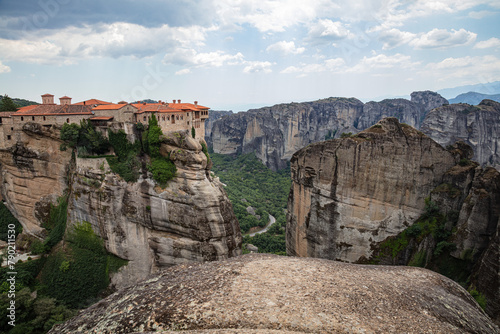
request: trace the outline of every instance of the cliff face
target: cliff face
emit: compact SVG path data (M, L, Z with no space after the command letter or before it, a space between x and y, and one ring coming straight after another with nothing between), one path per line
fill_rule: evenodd
M78 159L76 174L73 181L69 210L69 225L86 220L90 222L94 230L105 240L106 248L112 253L129 261L128 265L120 270L111 281L118 286L127 286L145 277L158 269L182 263L220 260L240 254L242 239L238 222L233 212L231 204L220 182L210 176L207 158L203 152L201 145L187 133L169 134L164 140L161 148L161 152L170 152L170 157L177 166L177 177L170 181L164 190L156 186L152 180L141 177L136 183L128 183L110 171L105 159Z
M439 143L444 146L450 145L459 140L464 141L472 147L474 151L474 155L473 159L481 164L492 166L500 170L500 103L490 100L484 100L477 106L472 106L465 104L455 104L438 108L429 112L422 125L421 130Z
M71 151L60 151L59 129L47 128L35 123L26 123L21 131L14 132L13 145L0 150L0 157L2 178L1 192L9 208L22 224L25 233L44 236L44 229L39 226L48 215L50 207L65 190L69 190L68 227L83 221L90 222L95 232L104 239L108 251L130 262L111 278L116 287L129 285L145 277L158 269L181 263L219 260L241 254L242 237L229 200L220 182L210 175L211 164L202 150L202 146L186 132L171 134L163 139L160 153L170 156L177 168L177 177L170 181L165 189L158 188L146 172L136 183L127 183L111 171L105 159L77 159L72 163Z
M210 110L209 114L209 118L205 121L205 140L209 146L213 146L212 145L210 141L211 135L211 131L214 123L219 119L225 116L233 114L232 113L232 111L214 110Z
M283 104L231 115L215 123L213 127L210 141L215 153L230 154L242 152L247 153L254 151L259 159L272 169L276 170L284 167L294 152L312 143L331 138L339 138L341 134L350 132L355 133L367 128L386 117L395 117L403 122L418 128L428 111L448 102L437 93L426 91L412 93L412 100L398 99L392 99L379 102L369 102L365 104L354 98L331 98L311 102Z
M67 179L71 158L71 151L60 151L59 130L53 127L48 128L36 123L25 123L21 131L14 132L12 140L12 146L4 146L0 151L1 178L2 182L0 189L7 206L22 225L25 233L42 236L44 231L40 226L40 222L48 215L51 203L56 204L57 197L61 196L67 187Z
M500 173L492 167L484 168L471 160L473 149L462 141L445 149L424 134L392 118L387 118L356 136L313 144L297 152L291 159L292 183L288 203L287 226L287 253L291 255L317 257L352 262L425 266L468 284L486 297L486 311L496 322L500 322L500 275L498 261L498 224L500 217Z
M55 326L49 333L145 333L169 331L178 331L194 333L369 333L400 333L410 331L417 333L499 333L499 329L488 318L469 294L456 283L440 275L424 269L407 267L383 267L354 265L325 260L282 257L258 254L249 254L231 260L194 265L180 265L127 289L123 289L85 310L64 324Z
M291 159L292 183L288 204L287 225L287 253L291 255L317 257L352 262L371 256L371 246L402 231L413 221L423 213L425 203L424 199L441 181L442 175L456 163L454 157L431 139L409 126L400 123L394 118L387 118L354 137L339 140L332 140L314 144L297 152Z
M245 153L255 152L256 156L269 167L275 170L286 167L286 162L294 152L312 142L324 140L328 136L338 136L343 132L356 132L355 122L362 113L363 103L355 98L330 98L313 102L284 104L274 106L231 115L215 123L212 132L212 143L215 152L224 154Z

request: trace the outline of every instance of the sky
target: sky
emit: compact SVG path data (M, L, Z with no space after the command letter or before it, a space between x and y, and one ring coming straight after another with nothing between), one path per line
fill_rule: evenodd
M356 97L365 101L390 96L406 96L417 90L436 90L474 84L483 84L500 80L500 0L490 0L185 0L0 0L0 93L41 102L41 94L52 93L56 99L65 95L72 97L74 102L95 98L112 102L151 99L167 101L198 102L213 109L240 111L255 107L284 103L309 101L333 96Z

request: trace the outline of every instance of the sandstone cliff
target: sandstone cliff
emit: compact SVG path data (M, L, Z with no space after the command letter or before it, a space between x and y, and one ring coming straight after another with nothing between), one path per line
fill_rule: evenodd
M210 141L211 135L211 131L214 123L219 119L225 116L233 114L232 113L232 111L216 110L210 110L209 113L209 117L205 122L205 140L209 146L213 146L212 145Z
M353 262L425 266L453 278L486 296L486 310L495 321L500 322L500 289L491 289L500 285L498 258L498 222L500 218L500 172L490 167L485 168L469 160L473 154L472 148L463 142L444 148L422 133L394 118L387 118L352 137L313 144L297 152L291 159L292 183L288 204L287 225L287 251L290 255L318 257Z
M292 186L289 198L287 220L287 252L291 255L318 257L351 262L355 262L363 257L369 258L371 254L371 246L403 230L423 213L425 204L424 199L441 181L442 175L456 163L454 157L434 141L408 125L400 124L396 118L386 118L370 128L351 138L332 140L313 144L295 153L291 160Z
M49 333L149 333L163 331L177 331L189 333L342 333L499 333L499 329L488 318L469 294L456 283L436 273L421 268L363 266L317 259L305 259L254 254L219 262L176 266L134 286L119 291L85 310L69 321L52 329Z
M291 157L293 153L311 143L331 138L338 138L343 133L355 133L367 128L386 117L395 117L403 122L418 128L429 110L447 103L447 100L436 93L427 91L411 93L411 101L403 99L390 99L379 102L369 102L365 104L354 98L330 98L311 102L282 104L230 115L215 123L213 127L210 142L215 152L224 154L245 153L254 151L257 157L273 170L283 168Z
M220 182L211 176L210 170L211 164L198 141L194 140L188 132L171 133L164 138L159 152L170 157L177 167L177 176L163 189L156 185L146 167L138 182L128 183L111 171L105 158L91 159L72 158L71 150L60 151L60 130L53 127L48 128L35 123L26 123L20 131L14 131L12 146L0 150L1 175L1 192L9 208L22 224L25 233L43 238L45 234L41 224L50 211L50 203L55 203L64 192L69 193L68 226L84 221L90 222L95 232L104 239L108 251L130 262L111 278L115 286L125 286L142 279L159 268L171 266L180 263L217 260L239 255L241 251L241 235L238 222L233 212L231 204ZM128 137L133 140L134 134L130 127L125 127Z
M169 182L166 188L162 189L149 178L141 177L136 183L128 183L110 171L105 159L78 159L69 206L69 225L86 220L90 222L96 232L105 240L106 248L112 253L129 261L128 265L120 270L113 278L112 282L118 286L127 286L145 277L158 269L182 263L220 260L240 254L242 239L238 222L233 212L231 204L220 182L210 176L209 163L201 145L186 132L168 133L163 140L161 151L169 153L177 168L177 176Z
M40 226L40 222L48 215L51 203L56 204L57 197L61 196L67 187L67 180L71 158L71 151L60 151L59 130L53 127L48 128L36 123L25 123L21 131L14 131L11 147L6 145L9 143L2 143L3 147L0 151L1 181L0 190L8 208L21 223L25 233L42 236L44 231Z
M473 106L466 104L455 104L438 108L429 112L422 125L421 130L440 144L444 146L450 145L459 140L463 141L472 146L474 153L473 159L481 164L495 167L500 170L500 103L490 100L484 100L477 106Z

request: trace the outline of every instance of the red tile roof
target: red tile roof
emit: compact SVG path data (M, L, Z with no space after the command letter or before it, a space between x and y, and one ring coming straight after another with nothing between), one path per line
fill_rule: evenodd
M98 105L109 104L113 104L110 102L108 102L96 99L90 99L80 102L72 104L75 105Z
M120 109L126 106L126 104L105 104L103 105L99 105L93 108L92 110L115 110Z
M63 105L65 106L49 104L51 105L44 104L40 105L37 105L29 109L25 107L12 114L11 116L25 116L48 115L58 115L73 114L71 115L80 114L92 114L91 110L93 106L87 105Z
M48 93L43 95L41 96L43 97L53 96L51 97L55 96L53 95Z
M30 106L21 107L21 108L16 111L18 112L25 112L33 109L39 106L40 105L28 105Z
M16 113L14 112L8 111L10 112L0 112L0 117L10 117L11 114Z

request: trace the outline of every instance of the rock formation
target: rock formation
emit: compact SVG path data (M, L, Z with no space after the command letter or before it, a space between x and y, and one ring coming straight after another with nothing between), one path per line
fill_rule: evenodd
M379 102L369 102L365 104L354 98L330 98L311 102L283 104L258 109L231 115L215 123L213 127L210 142L215 152L224 154L245 153L254 152L259 159L273 170L283 168L291 157L293 153L311 143L331 138L338 138L343 133L355 133L367 128L386 117L395 117L403 122L418 128L429 110L447 103L447 100L436 93L426 91L412 93L412 100L398 99L390 99Z
M495 167L500 170L500 103L490 100L484 100L477 106L473 106L466 104L456 104L445 106L435 109L428 113L422 125L421 130L440 144L446 146L454 143L459 140L463 141L470 145L474 151L473 159L481 164Z
M149 333L161 331L179 331L189 333L372 333L499 333L499 329L488 318L469 294L458 284L440 275L425 269L406 267L387 267L355 265L319 259L306 259L257 254L249 254L225 261L200 264L184 264L171 268L136 285L119 291L85 310L64 324L55 326L49 333Z
M223 154L246 153L255 152L256 156L273 170L284 168L294 152L312 142L321 141L328 137L340 136L341 132L356 132L355 122L361 115L363 108L363 102L353 98L331 98L312 102L283 104L230 115L215 123L212 132L211 141L213 145L214 152Z
M210 141L211 135L211 131L214 123L219 119L225 116L233 114L232 113L232 111L216 110L210 110L209 114L209 118L205 121L205 140L209 146L213 146L212 145Z
M403 230L423 213L425 204L424 199L441 181L442 175L456 163L452 155L434 141L408 125L400 124L396 118L386 118L370 128L353 137L315 143L295 153L291 160L292 186L289 198L287 220L287 251L289 255L318 257L351 262L357 261L363 257L369 258L371 254L371 246Z
M147 171L136 182L128 183L111 171L105 158L73 160L71 150L60 151L60 132L58 128L42 126L36 123L26 123L21 131L14 131L13 146L0 149L1 176L1 191L9 209L22 224L25 233L41 237L45 236L41 223L49 214L50 208L65 191L69 194L68 227L83 221L90 222L95 232L104 239L108 251L130 262L112 277L112 283L118 287L134 283L160 268L186 262L219 260L241 254L242 236L230 202L220 182L210 174L211 163L202 150L202 146L186 132L171 133L163 138L160 153L170 156L177 168L177 176L163 189L156 185ZM135 135L127 129L130 138Z
M24 232L33 235L43 235L43 230L40 226L40 222L47 216L50 209L50 204L56 204L57 197L61 196L67 187L67 180L71 158L71 151L60 151L59 130L53 127L48 128L36 123L24 123L22 130L14 133L12 146L7 146L3 143L0 153L1 175L2 182L0 189L7 206L23 226Z
M120 270L112 279L117 286L127 286L145 277L156 269L183 263L219 260L241 254L242 239L238 222L233 212L232 206L220 182L210 176L207 158L202 151L202 146L186 132L169 133L163 140L161 151L170 152L170 157L177 166L177 176L169 182L166 188L162 189L150 179L142 177L135 183L128 183L110 171L105 159L78 159L76 172L72 186L72 195L69 207L69 224L85 221L90 222L94 230L105 240L106 248L112 253L129 261L128 265Z
M375 125L349 138L337 139L313 144L297 152L291 159L292 185L289 196L286 234L288 255L317 257L350 262L413 265L426 266L463 282L470 281L470 287L485 295L487 313L500 323L500 290L490 288L500 286L498 258L498 222L500 218L500 173L492 167L484 168L469 160L473 154L471 147L462 142L444 148L421 132L392 118L385 118ZM434 218L424 225L421 217L432 214Z

